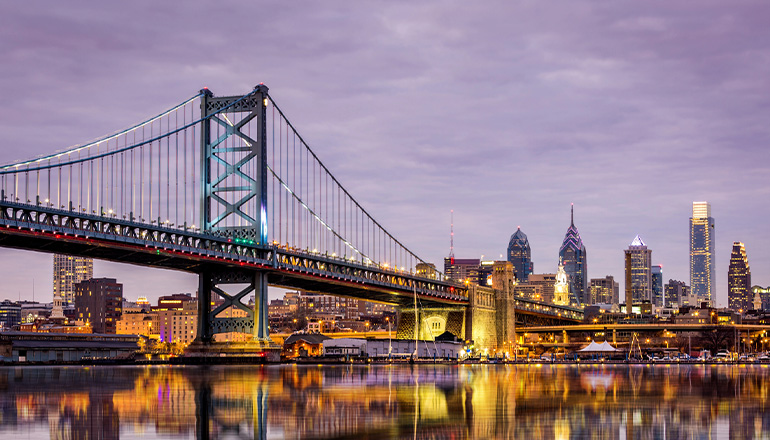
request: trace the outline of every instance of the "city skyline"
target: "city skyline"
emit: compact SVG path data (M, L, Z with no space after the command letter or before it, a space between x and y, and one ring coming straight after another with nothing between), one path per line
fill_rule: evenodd
M135 13L135 5L115 5L101 9L85 3L50 4L32 11L17 3L5 7L0 52L7 61L0 75L7 87L0 128L6 142L0 150L1 163L52 152L125 127L165 109L207 86L219 94L238 93L264 81L302 135L346 187L390 232L424 259L439 266L449 249L450 209L455 211L455 252L458 258L504 259L507 240L519 224L528 237L537 273L555 273L569 204L575 202L581 237L592 256L587 279L612 275L623 284L623 253L629 238L640 233L655 254L652 264L663 264L665 279L689 280L688 220L692 201L708 199L719 222L714 268L716 305L727 306L727 270L732 242L740 240L750 249L754 284L770 286L770 245L764 221L770 210L762 203L770 189L770 174L765 160L768 65L762 61L770 51L760 2L706 2L696 12L686 3L581 5L563 1L559 6L505 2L486 9L460 4L324 5L323 11L286 5L256 8L265 26L258 38L249 31L248 11L235 17L193 2L183 11L162 7L138 24L122 19ZM35 300L52 300L51 255L0 249L6 284L0 298L31 299L34 279ZM198 279L192 275L95 261L94 276L118 278L129 298L195 291ZM198 30L215 19L233 20L229 39L210 39Z

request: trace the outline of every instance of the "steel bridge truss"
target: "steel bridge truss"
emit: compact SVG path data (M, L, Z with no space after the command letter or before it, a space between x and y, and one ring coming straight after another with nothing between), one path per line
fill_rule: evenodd
M265 246L267 242L267 179L266 110L268 102L268 87L259 84L249 96L216 97L207 89L202 90L201 103L202 128L201 133L201 199L202 232L232 240ZM256 341L269 342L267 303L268 273L262 270L244 273L206 267L199 275L199 318L198 339L205 343L211 342L214 334L231 332L252 333ZM247 287L234 295L227 294L219 285L247 283ZM216 317L228 309L245 311L248 317ZM253 311L240 301L253 291L256 304ZM253 119L256 123L256 140L243 130ZM210 311L212 294L224 298L224 303ZM213 132L212 122L218 124L216 138L212 138Z

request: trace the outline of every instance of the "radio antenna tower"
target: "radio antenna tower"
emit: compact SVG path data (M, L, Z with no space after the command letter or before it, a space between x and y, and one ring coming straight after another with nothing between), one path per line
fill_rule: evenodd
M453 240L454 236L453 227L453 210L450 210L450 249L449 258L454 261L454 247Z

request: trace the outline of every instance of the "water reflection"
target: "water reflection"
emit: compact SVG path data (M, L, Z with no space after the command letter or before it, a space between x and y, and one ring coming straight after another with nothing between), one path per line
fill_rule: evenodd
M70 439L167 438L221 439L226 438L399 438L421 438L643 439L652 438L680 439L723 438L750 439L770 437L770 414L767 410L770 369L765 366L502 366L471 365L465 366L282 366L248 367L113 367L0 368L0 438L19 438L20 434L35 438Z

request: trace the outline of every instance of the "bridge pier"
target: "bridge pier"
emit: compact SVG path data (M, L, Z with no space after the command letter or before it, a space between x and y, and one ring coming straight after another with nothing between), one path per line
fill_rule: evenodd
M401 310L396 337L400 339L414 339L416 334L418 340L430 340L447 331L455 335L458 339L472 343L475 351L493 356L497 353L512 352L516 339L516 320L513 282L514 278L512 264L508 262L497 262L493 268L492 287L480 286L473 283L468 285L468 306L463 308L449 307L418 308L416 318L413 307L406 307Z
M199 274L198 309L198 333L196 339L187 349L186 357L202 362L213 357L245 357L262 358L269 362L277 362L280 358L281 347L274 343L269 335L267 305L267 289L268 285L267 272L259 271L216 270L206 269ZM215 342L214 334L230 332L253 334L251 340L244 342ZM218 317L218 315L228 309L234 310L240 309L246 317ZM221 286L234 284L247 285L236 294L228 294ZM241 299L252 293L256 296L253 310L241 302ZM214 294L224 299L223 303L212 310Z

